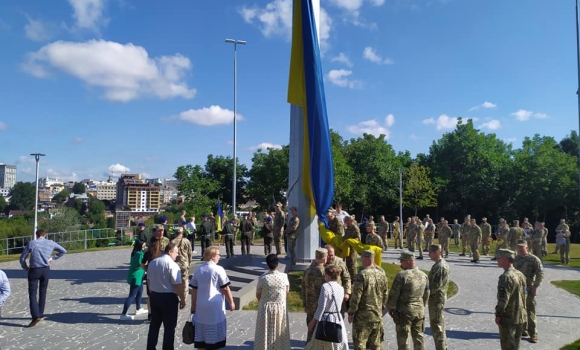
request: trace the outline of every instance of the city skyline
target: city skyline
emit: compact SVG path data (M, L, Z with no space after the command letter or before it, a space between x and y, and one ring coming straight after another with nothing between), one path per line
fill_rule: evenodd
M286 100L290 51L291 0L180 3L169 7L159 3L104 0L81 2L72 0L55 3L8 0L0 4L0 37L5 44L5 53L0 59L0 72L4 78L0 91L4 99L0 106L0 146L4 151L2 163L18 165L18 181L34 181L34 159L28 154L39 151L48 154L40 160L40 177L57 177L67 181L101 180L124 173L138 173L147 178L170 178L180 164L205 164L207 154L232 157L233 121L233 53L225 38L245 40L248 44L238 49L238 158L250 167L253 152L260 147L288 145L290 108ZM531 0L524 5L498 0L471 2L455 0L355 0L322 0L320 39L330 127L347 139L359 137L362 133L385 134L396 151L410 150L411 154L427 153L432 142L454 128L458 117L475 119L474 126L485 132L495 132L498 137L518 149L524 137L538 133L561 139L578 127L574 2Z

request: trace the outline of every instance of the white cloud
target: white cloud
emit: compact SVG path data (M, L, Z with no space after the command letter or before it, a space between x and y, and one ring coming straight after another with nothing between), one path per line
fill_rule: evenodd
M31 17L27 15L27 23L24 28L25 35L29 40L36 41L47 41L51 39L55 34L57 30L57 26L52 23L32 19Z
M142 178L146 179L150 179L153 178L151 174L146 172L142 172L141 174Z
M260 150L275 149L282 149L282 145L264 142L254 146L248 148L251 150L255 150L262 149Z
M353 80L348 78L353 74L351 70L340 69L338 70L331 70L327 75L327 79L332 83L338 86L343 87L347 87L353 89L362 87L362 82L358 80Z
M0 122L0 131L2 131L7 130L8 126L6 123L2 122Z
M344 64L348 66L349 67L353 67L353 64L347 55L341 52L338 56L333 57L331 60L331 62L339 62Z
M119 177L121 174L130 172L130 168L127 167L118 163L114 164L113 164L108 167L108 171L103 174L106 176L112 175L114 177Z
M262 33L265 37L270 37L279 36L283 37L287 40L291 40L292 16L293 9L292 4L292 0L274 0L262 8L256 6L252 7L243 7L238 11L246 23L254 24L255 23L259 26ZM320 49L324 52L329 46L328 42L332 26L332 19L322 6L320 9L320 29L318 34L320 43Z
M394 115L392 114L388 114L385 118L385 125L388 127L392 127L394 125L395 121Z
M73 139L70 141L74 144L82 144L84 141L85 140L81 137L77 137Z
M204 126L225 125L233 123L234 116L233 111L221 107L217 105L212 105L212 106L199 109L192 109L182 112L178 115L164 118L168 120L179 120L185 122ZM239 121L244 120L243 116L236 112L236 119Z
M493 119L492 119L480 125L479 128L485 128L489 130L493 131L497 130L501 128L501 123L499 120Z
M68 182L69 181L76 181L78 180L78 176L75 172L67 170L56 169L52 168L47 168L46 173L47 177L51 177L60 179L60 180Z
M521 121L526 121L532 117L533 113L532 111L524 110L525 109L521 109L511 114L516 120Z
M364 121L354 125L352 125L347 128L348 131L354 134L364 134L364 133L373 135L377 137L384 133L386 139L390 139L390 133L388 129L377 121L373 119L371 120Z
M535 113L534 116L535 118L540 119L546 119L550 117L547 114L543 113Z
M503 140L507 143L515 143L513 142L517 141L517 138L516 137L512 137L510 138L506 138Z
M171 56L160 56L152 59L143 47L134 45L130 43L124 45L119 43L101 40L91 40L86 42L69 42L59 41L46 45L36 52L29 53L27 62L22 65L22 69L35 76L41 78L50 74L50 68L56 69L81 80L88 85L104 88L104 96L107 100L126 102L147 95L158 97L163 99L176 97L193 98L197 91L188 87L185 76L191 69L191 61L186 57L179 54Z
M34 157L28 156L23 156L25 155L21 156L16 160L17 165L18 164L24 163L28 163L32 164L36 162Z
M98 34L100 31L100 27L107 25L108 20L103 18L103 13L105 2L105 0L69 0L70 5L73 7L73 17L75 21L75 26L79 28L91 30Z
M488 109L496 108L497 106L498 105L491 102L486 101L480 105L475 106L469 109L468 111L475 111L481 108Z
M427 119L424 119L422 122L427 125L436 125L436 129L438 130L453 129L457 124L458 118L454 117L450 117L446 114L442 114L436 119L432 117Z
M384 59L378 54L374 48L370 47L365 47L364 51L363 52L363 58L377 64L391 64L395 63L389 58Z

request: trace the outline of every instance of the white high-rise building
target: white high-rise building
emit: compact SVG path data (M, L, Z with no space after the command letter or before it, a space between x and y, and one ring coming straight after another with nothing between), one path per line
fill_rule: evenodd
M11 189L16 184L17 174L17 167L14 165L8 165L0 163L0 188L9 189Z

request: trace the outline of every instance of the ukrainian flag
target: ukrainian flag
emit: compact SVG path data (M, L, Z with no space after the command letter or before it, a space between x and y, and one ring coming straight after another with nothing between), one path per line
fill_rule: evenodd
M221 203L218 199L217 214L217 215L215 219L216 220L216 224L217 232L221 232L222 230L222 222L223 212L221 204Z
M326 212L331 206L334 194L334 180L333 163L327 115L323 80L317 31L312 0L293 0L293 18L292 45L288 95L288 102L294 105L302 107L304 122L304 133L303 140L304 144L303 165L301 178L303 191L310 199L312 212L318 214L319 219L326 223Z

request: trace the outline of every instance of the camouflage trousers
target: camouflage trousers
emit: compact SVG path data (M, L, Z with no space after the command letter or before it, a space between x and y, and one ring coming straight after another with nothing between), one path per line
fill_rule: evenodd
M482 236L482 254L484 255L488 255L490 250L489 235L487 236Z
M416 237L414 234L408 234L407 237L407 247L409 251L413 252L415 251Z
M288 246L289 252L291 256L291 264L292 266L296 265L296 235L289 235L287 238L288 242Z
M417 247L418 253L419 251L419 256L422 257L423 255L422 243L424 240L422 235L418 234L417 234L415 238L415 243Z
M462 236L461 240L461 244L462 254L465 255L468 246L468 242L467 237L463 238ZM470 253L471 255L471 252Z
M441 251L445 259L446 257L447 259L449 252L449 239L443 239L445 240L439 239L439 243L441 246Z
M523 324L517 324L519 325L505 326L499 326L500 344L502 350L511 350L520 348L520 342L523 330Z
M460 245L459 238L460 238L460 234L458 233L454 233L453 236L456 248L457 246L457 249Z
M306 320L306 324L307 326L314 317L314 313L307 313ZM311 333L307 333L307 343L308 341L309 343L312 338L313 334Z
M282 232L280 231L283 229L279 228L274 228L273 232L274 238L274 242L276 250L276 254L279 255L283 254L282 253L281 244L281 236Z
M356 253L346 256L345 261L346 265L352 280L356 279L357 273L357 260Z
M400 248L402 248L402 243L400 235L400 232L396 231L393 234L394 241L395 247L395 249Z
M353 340L354 350L364 350L368 349L375 350L381 350L384 339L384 329L382 320L378 322L357 321L356 316L352 326L352 334Z
M429 300L429 306L428 304L431 331L434 341L436 350L443 350L447 349L447 344L445 331L444 316L443 317L444 302L438 302Z
M382 247L383 251L387 251L388 249L387 233L385 232L386 233L381 233L380 236L383 242L383 246Z
M543 263L543 259L542 248L541 242L533 242L531 246L531 250L532 254L539 258Z
M480 256L478 248L479 248L479 245L477 241L472 241L474 242L470 242L470 248L472 255L474 261L478 261L480 260Z
M559 247L560 253L560 260L562 264L569 264L570 259L569 258L570 244L568 241L566 244L562 244L557 246L558 249Z
M524 324L523 330L529 332L527 333L531 336L537 335L537 331L536 308L536 303L535 296L531 292L531 287L528 287L528 291L526 299L527 322L528 323Z
M430 247L433 243L433 234L429 235L425 235L425 250L428 251Z
M414 346L414 350L425 350L424 337L423 333L424 331L424 316L416 316L404 323L396 324L396 332L398 348L400 350L410 350L409 336L411 336Z

